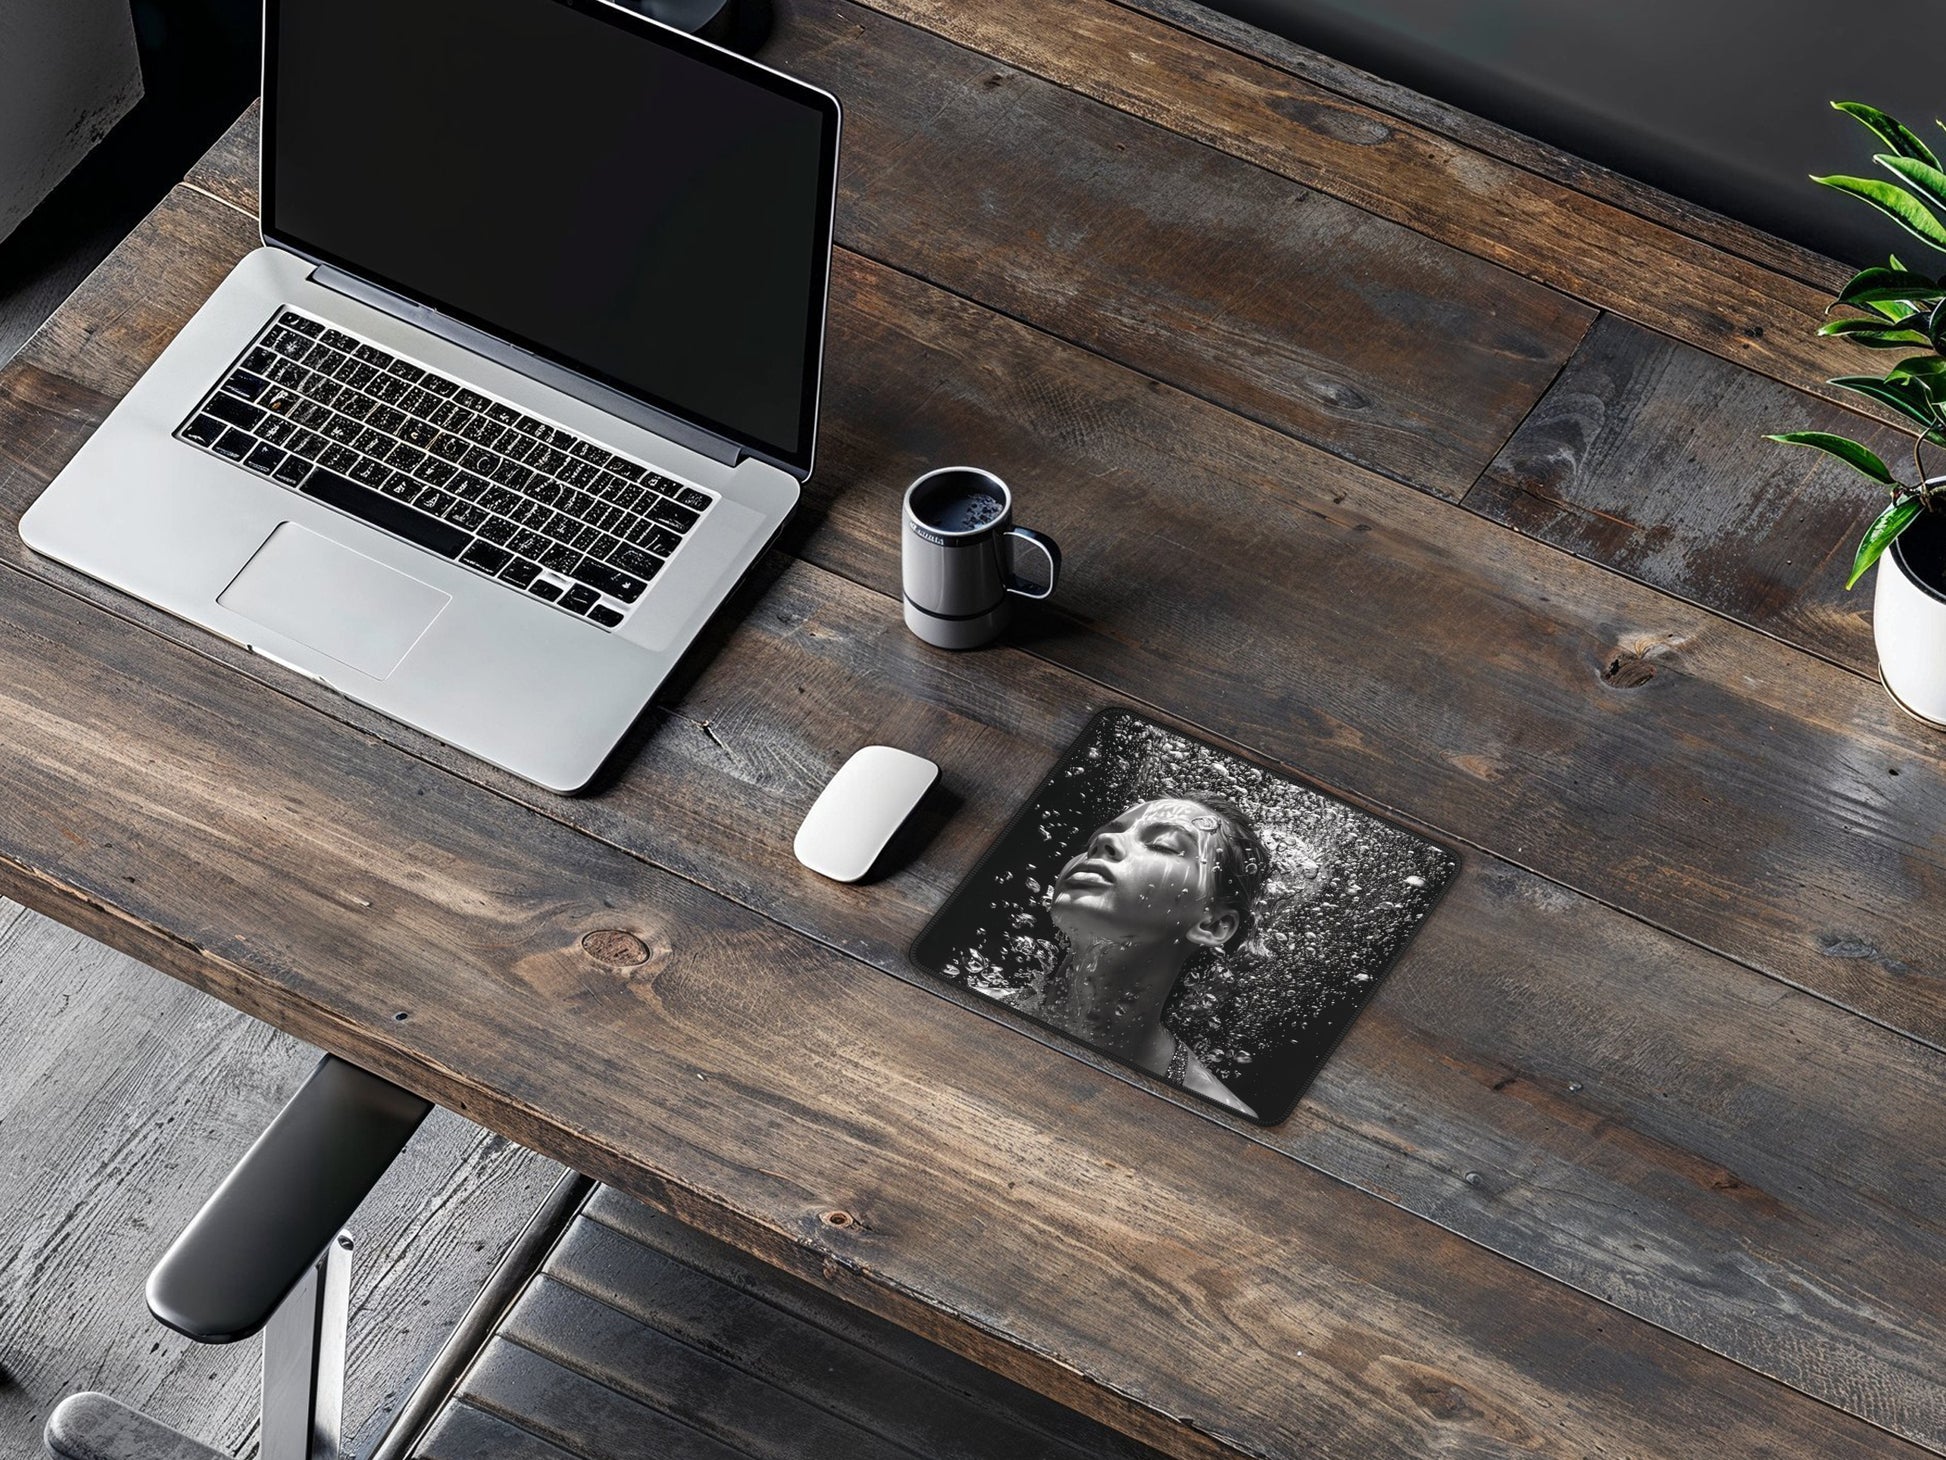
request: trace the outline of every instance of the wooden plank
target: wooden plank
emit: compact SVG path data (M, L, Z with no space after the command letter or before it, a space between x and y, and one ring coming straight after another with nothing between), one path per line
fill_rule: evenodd
M1120 1082L804 939L717 897L324 718L215 664L11 570L0 608L0 719L8 725L10 797L0 807L0 882L191 983L632 1193L1176 1455L1284 1453L1325 1432L1372 1456L1517 1442L1536 1456L1809 1450L1835 1457L1918 1453L1917 1448L1550 1282L1182 1108L1128 1097ZM639 940L643 963L601 962L604 929Z
M1360 101L1107 0L999 0L971 7L944 0L861 0L870 7L1259 166L1585 301L1787 383L1824 394L1831 350L1813 334L1829 295L1825 290L1717 248ZM1858 404L1833 390L1829 398Z
M584 1460L746 1460L738 1451L643 1403L518 1345L495 1338L463 1379L460 1394L468 1404L542 1437Z
M598 1188L587 1215L550 1256L547 1272L559 1283L701 1351L732 1357L739 1369L909 1450L939 1460L997 1460L1028 1453L1049 1460L1153 1459L1155 1452L770 1267L689 1230L609 1188Z
M1870 617L1870 580L1850 594L1842 588L1856 540L1885 503L1881 489L1819 453L1781 448L1760 439L1767 430L1815 429L1853 435L1908 472L1911 438L1612 316L1601 321L1559 379L1465 499L1467 506L1527 534L1752 625L1870 676L1877 672Z
M1384 472L1454 498L1463 494L1554 377L1592 320L1592 311L1517 277L1221 153L1183 139L904 25L838 0L798 0L779 8L765 59L840 94L847 112L837 236L840 245L922 276ZM191 181L236 201L236 174L220 186L207 163ZM254 177L255 147L226 159Z
M1934 1147L1939 1063L1924 1051L1498 862L1477 863L1414 953L1414 977L1395 979L1327 1071L1306 1117L1270 1138L1295 1155L1609 1300L1911 1435L1939 1434L1938 1293L1911 1274L1934 1272L1932 1199L1904 1153ZM795 568L707 647L715 657L606 796L569 803L544 797L76 578L64 582L380 734L901 974L904 945L1100 697L1097 688L1023 656L942 657L912 642L882 598ZM1105 436L1134 443L1133 479L1179 471L1194 502L1219 502L1235 485L1218 474L1262 449L1216 414L1094 366L1048 363L1046 341L897 283L911 298L848 290L833 330L860 343L849 355L917 382L949 381L957 426L915 421L923 442L968 429L1059 459L1059 419L1013 412L1006 381L1073 372L1106 405ZM866 891L818 882L752 827L793 825L828 773L856 744L891 737L949 765L961 806L910 871ZM15 396L41 402L12 449L51 468L79 439L100 390L22 371ZM115 311L85 294L63 329L82 342L109 327ZM1801 1040L1837 1052L1815 1080L1772 1054ZM175 258L199 259L192 228L157 218ZM1753 1127L1736 1105L1741 1089L1762 1089L1771 1117ZM852 465L837 480L897 482L897 470ZM1640 1226L1668 1233L1644 1278ZM1845 1296L1808 1316L1796 1295L1806 1287ZM1482 1001L1479 968L1494 967L1505 1001ZM1073 632L1053 620L1038 626L1043 649ZM1182 445L1205 438L1214 466L1195 465ZM185 197L219 231L242 223ZM1724 1297L1723 1252L1740 1276L1734 1303ZM1393 998L1412 999L1396 1025L1378 1023ZM1790 1203L1790 1223L1747 1192ZM978 357L1003 368L962 371L953 361ZM1172 694L1170 673L1143 688ZM1521 1143L1505 1134L1516 1109Z
M1117 693L1149 699L1283 759L1940 1047L1946 1034L1946 912L1940 740L1890 708L1881 691L1683 603L1505 535L1145 379L855 258L837 262L819 473L807 495L818 530L792 547L812 561L896 597L898 494L907 480L974 443L1020 495L1020 516L1068 543L1071 557L1057 612L1037 633L1036 650ZM248 116L202 175L241 197ZM1594 829L1626 827L1638 850L1620 859ZM1208 624L1229 625L1226 652L1208 652ZM1806 783L1803 766L1830 767L1826 781ZM1437 583L1441 612L1432 618L1425 585Z
M1695 239L1784 275L1835 292L1851 271L1825 256L1548 144L1320 53L1242 19L1193 0L1115 0L1119 5L1151 16L1372 109L1442 135L1470 151L1488 154L1594 199L1610 203L1658 227Z
M233 1451L254 1440L260 1383L258 1347L202 1348L153 1322L141 1298L147 1270L315 1062L318 1053L199 993L12 904L0 904L0 1023L7 1055L0 1068L0 1304L0 1351L9 1379L0 1389L0 1451L38 1455L41 1429L53 1404L79 1389L102 1388L189 1433ZM345 1415L366 1434L387 1417L401 1384L450 1328L549 1180L551 1164L444 1112L436 1112L359 1214Z
M606 1303L549 1277L532 1285L501 1328L502 1337L716 1439L740 1453L774 1460L910 1460L914 1454L849 1416L836 1416L800 1396L790 1386L751 1376L736 1363L737 1353L708 1354ZM881 1397L866 1393L867 1407Z
M469 1404L448 1405L414 1454L416 1460L480 1460L485 1455L498 1460L572 1460L572 1453Z

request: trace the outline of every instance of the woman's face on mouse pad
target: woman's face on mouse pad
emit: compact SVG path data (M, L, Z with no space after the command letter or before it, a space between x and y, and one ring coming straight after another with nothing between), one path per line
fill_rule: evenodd
M1097 715L1013 824L920 937L913 955L927 969L1196 1095L1262 1123L1281 1121L1433 904L1457 865L1450 851L1272 770L1118 709Z

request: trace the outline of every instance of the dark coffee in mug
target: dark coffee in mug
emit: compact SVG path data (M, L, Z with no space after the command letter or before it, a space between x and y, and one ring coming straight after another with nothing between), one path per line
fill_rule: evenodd
M1007 513L1008 505L1002 496L982 483L970 483L963 476L936 479L914 494L913 511L921 524L946 535L970 532L999 522Z

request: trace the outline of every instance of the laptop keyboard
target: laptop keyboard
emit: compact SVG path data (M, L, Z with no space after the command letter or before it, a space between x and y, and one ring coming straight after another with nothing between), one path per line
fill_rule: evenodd
M177 432L181 439L608 630L617 627L717 498L308 316L286 309L271 322Z

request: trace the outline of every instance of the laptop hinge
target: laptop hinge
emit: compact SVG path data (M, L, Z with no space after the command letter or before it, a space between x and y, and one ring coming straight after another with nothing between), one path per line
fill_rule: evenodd
M727 466L736 466L747 453L738 445L592 379L404 297L328 265L319 264L310 276L314 282L429 332L593 406Z

